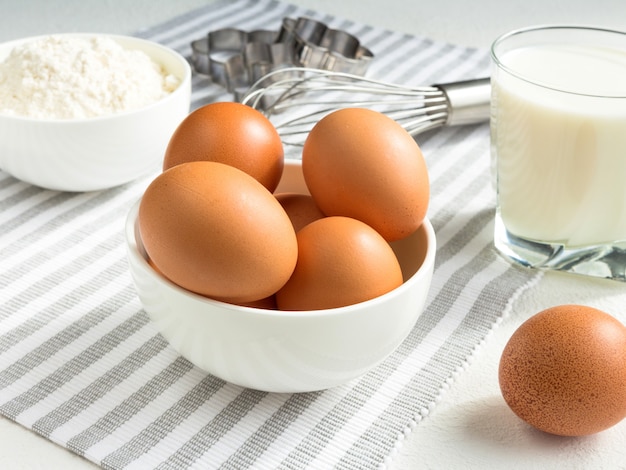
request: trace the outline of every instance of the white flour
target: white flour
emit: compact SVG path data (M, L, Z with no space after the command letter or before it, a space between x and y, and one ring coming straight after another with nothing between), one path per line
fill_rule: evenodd
M135 109L151 104L174 90L178 85L178 79L165 73L149 56L141 51L125 49L112 39L107 37L86 38L74 36L53 35L41 38L16 47L0 65L0 114L49 119L66 119L87 118L112 114Z

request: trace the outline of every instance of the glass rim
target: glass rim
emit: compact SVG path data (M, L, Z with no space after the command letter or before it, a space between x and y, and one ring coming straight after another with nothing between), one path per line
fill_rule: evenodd
M546 89L566 94L598 98L626 99L626 92L614 94L605 94L578 92L566 90L545 84L535 80L526 77L503 63L496 52L496 48L502 43L510 38L531 32L555 30L579 30L591 32L605 33L613 35L623 36L626 41L626 31L622 31L614 29L594 26L570 24L544 24L519 28L507 32L497 37L492 43L490 49L490 55L493 63L506 72L516 78L530 84ZM624 51L626 55L626 47Z

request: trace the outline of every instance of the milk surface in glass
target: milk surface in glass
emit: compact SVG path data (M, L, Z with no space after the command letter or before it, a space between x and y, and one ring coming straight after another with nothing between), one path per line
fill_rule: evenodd
M626 49L566 44L556 45L537 44L506 51L499 59L501 65L492 77L492 147L497 166L498 210L505 227L510 233L525 239L547 243L555 243L570 247L606 244L626 240Z

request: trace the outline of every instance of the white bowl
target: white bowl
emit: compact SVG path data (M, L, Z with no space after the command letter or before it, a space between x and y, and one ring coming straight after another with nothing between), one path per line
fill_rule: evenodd
M402 266L405 282L398 288L377 298L354 305L333 309L299 312L269 310L237 306L209 299L189 292L173 284L153 270L147 261L137 228L138 203L130 210L126 225L126 236L130 269L141 302L160 332L180 354L205 371L234 384L269 392L305 392L329 388L358 377L371 369L396 349L407 336L422 312L431 281L435 258L436 242L434 230L427 219L412 236L392 244ZM307 193L299 162L287 161L278 191L294 191Z
M86 119L56 120L0 115L0 168L19 179L45 188L66 191L87 191L104 189L126 183L161 166L166 147L173 132L189 111L191 88L191 69L185 58L171 49L150 41L127 36L107 35L126 48L142 50L180 80L180 85L172 93L155 103L137 110ZM4 60L14 47L37 38L26 38L0 44L0 61ZM77 34L69 33L65 36L95 37L101 34Z

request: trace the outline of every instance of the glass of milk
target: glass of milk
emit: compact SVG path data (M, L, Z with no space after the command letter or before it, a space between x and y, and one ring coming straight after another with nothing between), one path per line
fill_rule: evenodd
M589 27L543 26L514 31L497 38L492 47L491 151L497 190L497 205L495 225L495 246L505 256L526 266L566 271L626 281L626 33Z

